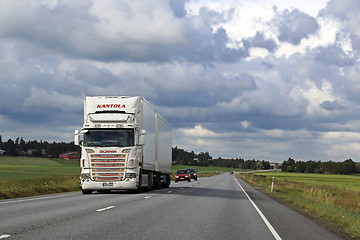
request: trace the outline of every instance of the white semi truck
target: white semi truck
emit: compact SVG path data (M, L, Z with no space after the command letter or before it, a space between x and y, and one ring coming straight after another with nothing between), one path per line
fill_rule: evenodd
M75 131L75 136L74 143L81 146L81 157L80 162L81 170L80 183L83 194L90 194L94 191L103 192L108 192L112 190L133 190L137 191L157 189L163 187L169 187L172 168L172 130L170 124L156 112L152 106L142 97L111 96L97 96L95 97L85 97L84 104L84 120L83 129Z

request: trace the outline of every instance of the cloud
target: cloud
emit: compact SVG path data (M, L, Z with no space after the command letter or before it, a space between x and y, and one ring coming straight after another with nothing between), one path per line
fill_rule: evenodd
M278 39L283 42L288 42L294 45L298 45L302 39L307 38L312 34L317 33L315 32L319 29L319 25L316 19L307 14L296 9L290 10L292 11L287 10L287 9L281 12L277 12L277 8L273 8L277 14L277 15L274 21L278 27L279 33Z
M38 48L73 58L81 58L99 61L122 61L145 62L151 61L160 62L185 59L185 60L206 62L213 61L235 61L247 55L246 50L231 49L226 46L228 39L224 30L220 29L214 32L211 26L201 17L184 18L185 14L182 1L148 1L144 3L133 1L120 4L116 1L87 1L83 0L78 2L68 1L61 1L51 4L44 4L40 1L24 1L20 3L4 2L0 13L0 36L4 38L17 39L30 44Z
M326 8L325 8L320 12L321 16L332 18L334 17L340 21L342 25L343 31L349 34L352 43L352 47L357 50L360 50L360 31L358 27L358 24L360 20L359 12L360 8L360 4L359 1L353 0L337 1L339 0L330 0L327 4Z
M282 161L290 157L304 159L343 160L350 156L355 159L360 153L357 147L358 137L355 133L360 128L360 78L359 55L358 5L356 1L330 0L326 6L323 2L301 7L299 3L290 1L277 2L277 9L273 10L274 1L255 2L232 1L224 3L217 1L176 0L166 1L118 1L114 0L44 1L3 1L0 16L0 122L3 139L21 137L33 139L72 141L73 130L81 127L83 118L83 96L113 95L144 96L173 125L175 145L190 151L209 151L212 156L266 159ZM255 14L249 10L257 8L261 14Z
M324 109L328 111L340 110L344 108L338 101L325 101L321 103L320 106Z

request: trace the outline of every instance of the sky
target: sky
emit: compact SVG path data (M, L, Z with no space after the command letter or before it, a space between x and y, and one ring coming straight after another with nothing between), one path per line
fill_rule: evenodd
M360 27L360 0L223 0L146 0L76 0L0 0L0 134L4 142L21 136L24 140L63 141L68 142L73 141L74 130L82 128L83 114L83 100L85 96L144 96L173 127L173 146L197 153L208 151L212 157L254 159L282 162L290 157L296 160L343 161L350 158L355 161L360 161Z

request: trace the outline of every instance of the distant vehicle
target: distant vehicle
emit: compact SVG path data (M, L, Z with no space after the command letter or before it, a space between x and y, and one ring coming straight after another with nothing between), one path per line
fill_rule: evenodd
M191 174L191 178L195 180L196 182L197 180L197 171L193 168L187 168L185 169L189 170L190 174Z
M191 175L189 170L185 169L180 169L182 170L177 170L176 174L175 175L175 182L182 181L186 181L191 182Z

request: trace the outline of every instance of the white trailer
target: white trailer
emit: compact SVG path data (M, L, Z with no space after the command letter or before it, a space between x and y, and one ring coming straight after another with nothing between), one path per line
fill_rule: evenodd
M156 112L152 106L142 97L135 97L117 96L113 97L103 96L97 96L95 97L85 97L84 104L84 120L83 129L75 131L75 145L81 145L81 157L80 161L81 171L80 182L83 194L91 194L94 190L98 192L116 190L135 190L140 192L144 189L150 190L165 187L169 187L172 162L172 130L170 124Z

